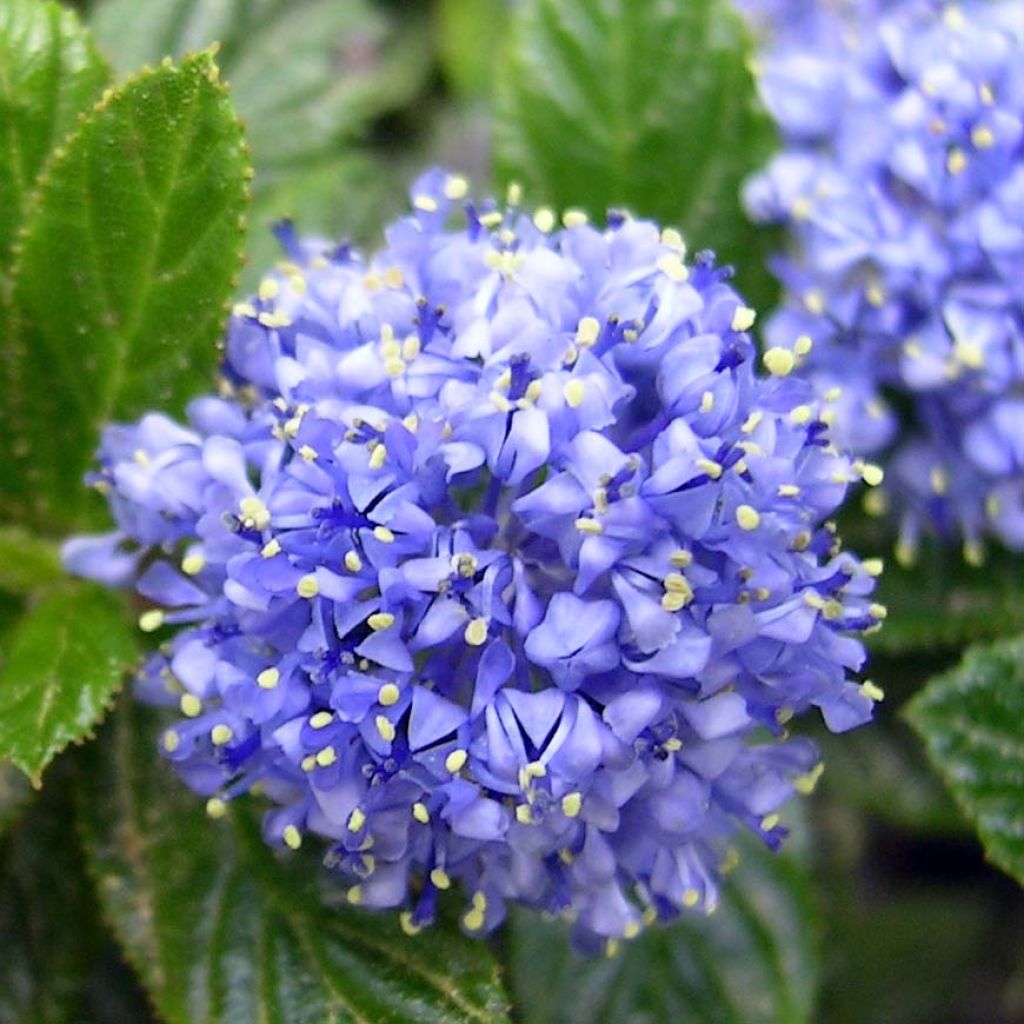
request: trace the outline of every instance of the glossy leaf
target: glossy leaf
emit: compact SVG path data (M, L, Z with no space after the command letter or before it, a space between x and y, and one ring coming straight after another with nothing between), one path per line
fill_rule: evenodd
M959 666L934 680L909 704L908 717L925 742L932 763L950 787L960 807L977 828L990 860L1024 885L1024 638L1019 638L969 650Z
M126 701L100 739L84 753L92 757L81 790L82 819L87 848L106 913L167 1024L248 1024L257 1020L272 1024L463 1024L500 1024L507 1021L496 965L484 945L437 928L412 940L402 935L393 917L327 905L318 886L323 870L306 856L278 857L263 843L252 806L236 807L226 819L213 823L204 814L202 801L177 781L157 753L158 719L152 712ZM339 894L328 878L326 890Z
M525 914L518 916L513 936L511 969L513 988L524 1024L645 1024L664 1021L692 1024L795 1024L812 1020L818 973L817 925L807 877L791 853L778 856L745 842L740 867L723 883L721 905L711 917L686 916L669 929L651 929L632 942L622 944L616 957L588 962L570 951L565 929Z
M685 3L666 3L661 0L524 0L514 18L512 36L498 79L497 155L503 176L523 182L530 202L546 201L560 207L581 207L600 218L608 207L622 207L682 228L691 251L710 247L725 261L738 263L738 281L753 301L764 301L763 239L747 222L740 208L739 184L770 150L772 136L766 117L756 108L754 87L747 68L747 38L729 0L689 0Z
M73 828L69 788L57 785L38 800L0 844L0 998L0 1024L65 1024L96 1019L86 1011L88 975L101 938L90 884L83 870L81 851Z
M141 74L104 100L48 165L28 214L13 283L14 313L8 322L9 352L0 367L0 385L5 395L2 420L9 453L0 466L0 504L49 529L74 525L86 500L81 478L94 452L101 423L136 416L153 406L178 414L190 396L210 384L216 349L241 256L247 168L241 132L210 55Z
M71 584L44 597L18 622L5 643L5 658L0 671L0 756L7 759L36 781L55 755L71 743L88 735L115 695L136 652L134 632L117 597L89 584Z
M75 14L54 3L41 0L5 0L0 6L0 278L8 266L9 251L37 176L51 150L76 127L78 114L92 104L108 81L110 72Z
M62 579L64 575L57 546L53 543L19 527L0 524L0 589L15 594L26 594Z

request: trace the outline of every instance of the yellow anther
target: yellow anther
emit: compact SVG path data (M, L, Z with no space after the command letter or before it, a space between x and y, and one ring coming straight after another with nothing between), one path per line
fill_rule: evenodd
M422 928L413 922L411 911L402 911L399 916L400 927L405 935L412 937L418 934Z
M315 755L310 754L304 757L300 763L301 768L304 772L309 773L313 771L317 765Z
M360 572L363 568L363 563L361 558L355 550L349 550L344 557L344 562L345 568L351 572L356 573Z
M691 888L687 888L682 895L682 902L685 908L693 908L700 902L700 894L698 890Z
M979 85L979 97L984 105L989 106L993 105L995 102L994 92L990 85L986 84Z
M969 369L979 370L984 366L985 358L984 351L979 343L966 339L959 339L954 343L952 354L956 361Z
M163 735L163 748L169 753L173 753L180 747L180 735L173 729L167 729Z
M363 827L366 821L366 814L361 808L357 807L352 810L348 819L347 826L348 830L352 832L359 832Z
M685 252L686 248L684 240L679 231L673 228L666 228L661 231L660 239L661 243L674 252L681 255Z
M405 361L398 356L394 356L385 358L384 365L385 373L392 378L396 378L400 376L405 372L406 366Z
M831 598L825 601L821 609L822 614L825 619L831 621L835 621L839 619L844 615L845 611L844 607L840 601L834 598Z
M523 397L520 401L520 407L527 406L532 406L541 396L543 389L543 382L538 379L532 381L528 384Z
M825 298L823 293L818 290L810 290L804 294L803 299L804 308L813 315L819 315L823 313L825 308Z
M793 202L790 209L791 214L795 220L800 221L806 220L810 216L813 211L813 202L811 198L807 196L798 196Z
M261 550L261 556L265 558L270 558L274 557L282 551L281 544L277 538L272 538Z
M808 589L803 592L803 600L806 605L817 610L822 610L826 604L825 600L816 591Z
M698 458L695 463L698 469L699 469L713 480L717 480L722 476L723 468L720 463L704 458Z
M280 680L280 672L278 668L274 667L270 667L260 672L256 677L258 686L263 689L274 689L278 684Z
M811 337L805 334L797 337L793 349L798 357L803 357L808 355L811 351L813 347L813 341Z
M556 225L556 218L554 213L550 208L544 207L540 207L535 213L533 217L534 226L541 232L546 234L551 232Z
M469 187L469 183L467 179L460 175L449 175L446 180L444 188L444 195L450 200L458 200L464 198L468 193Z
M620 942L615 938L611 937L606 940L604 952L606 958L611 959L617 956L620 950Z
M630 920L625 926L623 930L623 937L627 940L631 940L637 937L642 930L640 922L635 920Z
M257 310L251 303L245 302L235 304L232 308L232 314L238 317L255 318L257 315Z
M692 597L692 589L690 583L683 575L676 573L670 573L664 577L662 582L665 590L669 592L685 594Z
M800 495L801 489L798 485L790 484L783 484L778 487L777 492L780 497L796 497Z
M181 566L183 573L189 576L194 576L199 574L205 566L206 560L202 554L197 553L193 553L186 556L182 561Z
M995 520L1001 515L1001 502L999 497L995 492L991 492L986 498L985 505L986 516L991 520Z
M805 404L794 407L789 414L789 421L795 425L803 425L809 422L813 414L811 407Z
M464 632L464 636L465 642L471 646L482 646L486 641L488 636L489 620L485 617L478 617L470 620L466 626Z
M210 736L212 743L216 746L223 746L230 742L233 737L233 730L227 725L222 723L216 725L211 729Z
M379 542L387 544L393 543L395 539L394 533L386 526L378 525L373 529L373 535Z
M874 702L879 702L883 701L885 696L884 691L871 680L866 680L860 685L860 690L863 695Z
M393 683L385 683L380 688L378 692L378 702L383 706L387 707L394 706L399 700L401 695L399 687Z
M574 208L565 210L562 216L562 223L566 228L570 228L580 227L586 225L589 221L587 214L582 210Z
M688 595L676 592L668 592L662 595L660 602L662 608L669 613L674 613L679 611L686 607L692 599L692 594Z
M983 126L976 126L971 133L971 139L974 146L979 149L988 149L995 145L995 136L990 128Z
M898 564L905 568L909 568L916 562L917 556L917 543L902 537L895 545L895 556Z
M334 716L332 712L324 710L315 713L310 717L309 722L310 726L315 729L323 729L330 725L334 720Z
M886 606L879 603L872 603L869 607L869 613L871 617L879 620L883 620L887 617L888 613Z
M179 705L181 711L186 717L191 718L197 717L202 713L203 707L201 699L194 694L190 693L185 693L180 696Z
M450 888L451 884L451 880L447 873L442 868L433 868L430 873L430 881L438 890L446 890Z
M699 410L703 415L711 412L715 405L715 397L713 392L709 391L705 391L702 393Z
M505 413L512 411L513 407L512 403L505 395L496 390L489 393L489 400L500 412Z
M304 461L310 463L315 461L318 456L317 450L307 444L303 444L298 450L298 453Z
M760 524L761 518L757 510L748 504L741 504L736 508L735 515L736 520L741 529L748 531L756 530Z
M420 338L415 334L411 334L403 341L401 350L402 358L408 361L412 361L420 354L421 348Z
M139 627L143 632L150 633L155 631L162 627L165 619L165 612L159 609L149 609L140 616L138 621Z
M678 253L669 253L661 256L656 263L657 269L675 283L681 283L687 281L689 277L689 272Z
M329 767L335 763L337 759L337 754L334 746L326 746L318 751L315 755L316 763L321 767Z
M354 906L357 906L361 904L363 900L363 891L361 885L357 884L350 887L346 893L346 899L348 903Z
M724 875L730 873L737 868L741 860L741 855L736 847L730 846L727 850L725 855L719 867L720 872Z
M448 754L445 760L445 767L448 772L452 774L458 773L466 765L468 758L468 754L466 750L460 748L454 750Z
M838 386L835 386L828 389L824 394L824 400L828 402L835 402L842 396L843 392L842 388Z
M795 710L791 707L787 706L782 706L777 708L774 716L777 723L781 725L785 725L792 720L795 714Z
M685 568L692 564L693 560L693 556L691 552L684 549L676 549L669 557L669 561L672 566L678 568Z
M731 322L731 327L733 331L740 332L747 331L752 327L756 320L757 314L754 309L741 305L734 311Z
M413 202L413 206L418 210L429 213L436 212L438 208L437 202L432 196L421 194L414 197Z
M269 511L261 499L255 496L247 496L240 501L239 506L243 523L248 527L258 530L263 530L270 524L271 518Z
M276 329L290 326L292 322L289 316L281 311L273 311L271 312L262 312L258 314L257 319L260 324L269 329Z
M302 836L298 829L295 825L287 825L283 831L282 838L287 847L293 850L298 850L302 844Z
M396 733L395 725L384 715L377 715L375 719L375 723L379 736L386 742L391 742L395 739Z
M745 434L750 434L754 432L763 420L764 414L761 410L756 410L750 414L741 426L741 431Z
M603 533L603 527L601 523L596 520L591 518L582 517L575 520L574 524L577 531L585 534L596 535Z
M395 622L395 615L389 612L379 612L370 615L367 620L367 625L374 631L381 631L391 628Z
M514 181L509 183L506 194L506 200L508 205L513 206L517 206L521 202L522 196L522 186L517 182Z
M478 908L474 907L465 913L463 917L463 925L470 931L479 931L483 926L485 921L484 912Z
M521 824L528 825L533 823L533 814L532 809L529 804L519 804L515 810L516 821Z
M791 373L797 361L792 350L780 347L773 347L764 352L762 359L764 365L772 375L783 377Z
M961 31L966 27L967 23L966 17L961 9L955 5L951 4L945 8L943 15L943 20L946 26L954 31Z
M963 555L965 562L973 567L977 568L983 565L985 561L985 549L983 544L975 538L970 538L964 541L963 548Z
M766 832L772 831L779 823L779 816L773 813L765 816L760 823L761 829Z
M478 219L481 225L489 229L501 224L503 220L503 216L501 212L497 211L490 211L483 214L479 215Z
M319 585L315 574L307 574L300 578L296 585L296 591L299 596L305 599L311 599L317 596L319 592Z
M209 817L216 820L224 817L227 811L227 805L220 797L212 797L206 801L206 811Z
M280 289L278 280L271 277L267 277L262 280L258 288L258 295L261 300L266 301L271 301L278 296Z
M955 147L948 154L946 162L946 167L950 174L955 176L964 172L968 165L968 158L962 149Z
M877 487L884 481L884 470L876 464L869 463L864 465L861 474L863 480L869 487Z
M430 815L426 806L421 802L415 802L412 806L412 815L420 824L427 824L430 820Z
M575 818L580 814L582 806L582 795L578 792L571 792L564 795L561 800L561 808L564 815L569 818Z
M599 336L601 328L599 322L595 317L589 316L585 316L579 321L576 332L575 339L576 344L583 348L588 348L593 346L596 342Z
M949 484L949 476L947 471L941 467L935 466L931 468L929 475L929 481L932 491L937 495L943 495L948 492Z
M824 771L824 764L819 762L816 766L807 773L797 777L793 781L793 786L797 793L804 796L809 795L813 792Z
M662 744L663 749L671 753L677 752L683 748L683 741L677 737L671 737Z
M568 406L572 408L578 408L582 403L585 396L585 386L582 380L576 378L572 378L566 382L563 388L563 395Z

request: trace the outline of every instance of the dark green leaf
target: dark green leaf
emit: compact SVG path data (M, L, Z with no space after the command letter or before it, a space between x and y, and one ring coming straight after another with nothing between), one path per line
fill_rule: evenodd
M26 594L59 580L64 576L57 547L53 542L37 536L19 527L0 525L0 589L15 594Z
M141 4L136 0L104 0L95 11L93 26L97 37L118 67L126 71L168 55L176 56L220 41L219 60L241 116L245 119L259 173L330 150L336 141L363 129L368 121L408 101L422 86L430 66L430 49L422 17L407 14L401 27L368 0L170 0Z
M101 940L95 917L95 906L88 879L84 875L81 852L74 832L69 787L58 784L41 796L0 845L0 989L0 1024L66 1024L93 1019L84 1012L87 980L93 957Z
M96 445L100 423L136 416L151 406L179 413L187 399L210 382L219 337L240 259L247 166L240 127L209 55L141 74L104 100L48 165L28 213L13 281L14 313L9 354L0 366L0 383L5 395L2 419L9 452L0 469L4 503L51 529L74 524L86 498L80 480Z
M23 617L11 634L0 676L0 757L7 758L36 781L52 759L67 745L86 736L106 710L122 682L124 672L136 653L134 632L126 620L120 599L93 585L72 584L45 597Z
M317 883L323 881L318 865L304 857L278 858L263 844L251 807L236 807L227 819L214 823L204 815L201 800L174 778L156 751L157 719L152 712L127 702L112 719L101 740L84 752L92 759L81 791L84 835L103 904L118 936L168 1024L250 1024L254 1021L285 1024L442 1024L468 1022L495 1024L507 1021L496 966L484 946L438 928L415 939L405 938L393 917L326 905Z
M494 66L496 57L505 43L511 7L506 0L440 0L438 7L438 45L442 69L449 84L466 99L476 99L488 96L494 87Z
M958 667L934 679L910 704L907 716L926 744L931 761L953 791L959 805L979 831L989 859L1024 885L1024 638L1018 638L969 650Z
M739 284L754 301L764 301L763 245L741 211L739 194L741 179L760 162L772 146L767 118L756 107L753 83L746 65L749 42L729 0L690 0L681 4L658 0L524 0L514 18L512 39L499 74L496 146L502 174L526 184L530 198L563 207L582 207L596 217L618 205L682 228L692 251L711 247L725 261L737 263Z
M9 251L37 176L50 151L74 129L79 112L87 109L109 80L109 71L75 15L56 4L37 0L5 0L0 6L0 275L7 269Z
M776 856L751 843L743 843L740 867L723 883L720 909L706 919L691 915L667 930L651 929L632 942L623 944L617 956L604 961L586 961L570 951L565 929L525 914L518 915L512 938L512 981L523 1024L720 1024L794 1024L811 1020L818 973L817 926L807 879L792 854Z

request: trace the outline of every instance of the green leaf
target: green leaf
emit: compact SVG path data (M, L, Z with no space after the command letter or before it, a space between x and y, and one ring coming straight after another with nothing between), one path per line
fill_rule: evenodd
M907 712L910 722L925 742L931 762L950 787L959 805L978 831L989 859L1024 885L1024 683L1024 636L969 650L959 666L933 680L910 704Z
M9 763L0 761L0 836L16 820L23 807L27 804L31 793L31 787L26 775Z
M75 128L78 114L90 106L109 80L109 71L75 14L55 4L34 0L6 0L0 7L0 276L7 270L9 251L38 174L51 150Z
M72 742L85 738L109 706L136 651L134 632L126 622L121 600L98 587L77 583L48 595L25 615L12 632L0 676L0 757L7 758L36 782L55 755Z
M59 785L48 788L0 845L0 998L0 1024L63 1024L94 1019L85 1010L89 970L101 939L90 884L83 871L82 855L74 830L69 786Z
M409 101L424 85L431 66L426 27L421 16L410 12L398 23L368 0L171 0L142 4L135 0L104 0L96 9L92 22L96 37L122 71L220 42L219 61L241 116L246 120L256 165L261 175L285 164L293 164L334 148L336 142L363 130L368 121Z
M15 594L26 594L64 578L64 572L61 565L59 551L55 543L30 533L21 527L0 525L0 590Z
M965 565L958 551L931 545L917 560L913 567L904 568L890 560L881 578L876 598L887 606L889 613L883 628L869 639L873 651L895 654L914 651L957 650L971 642L994 639L1024 631L1024 558L1003 552L992 554L982 568Z
M0 366L0 384L5 396L2 420L10 454L0 466L1 502L51 530L74 525L85 502L85 488L77 485L93 454L102 422L135 417L151 406L180 414L186 400L209 383L217 357L216 346L240 261L247 170L241 131L210 55L204 53L185 62L141 74L104 100L48 164L28 214L13 283L14 308L7 356Z
M156 751L158 719L152 711L128 702L115 714L100 741L83 752L91 759L80 791L83 833L104 908L119 938L167 1024L247 1024L256 1020L271 1024L455 1024L500 1024L507 1021L496 965L485 946L439 928L411 940L403 936L391 914L380 915L326 904L318 883L337 896L336 882L326 879L316 863L303 856L279 858L264 844L250 806L235 807L226 819L213 823L204 814L201 800L175 779Z
M512 39L499 73L496 146L501 174L526 184L529 198L563 207L581 207L597 217L616 205L682 228L691 252L708 247L737 266L739 283L751 300L764 301L767 275L761 267L767 239L750 226L740 208L740 181L770 152L772 133L766 117L756 106L754 86L746 65L749 41L728 0L694 0L672 4L659 0L524 0L514 17Z
M811 1019L816 994L819 963L816 920L807 878L792 854L774 855L752 842L745 842L739 868L723 882L720 907L710 918L687 915L669 929L651 929L622 947L616 957L599 961L584 960L569 949L566 929L526 914L517 914L512 939L511 977L522 1024L647 1024L672 1021L678 1024L797 1024Z
M448 82L456 92L468 99L486 97L493 91L495 54L505 43L511 6L504 0L440 0L437 10L437 39L442 70Z

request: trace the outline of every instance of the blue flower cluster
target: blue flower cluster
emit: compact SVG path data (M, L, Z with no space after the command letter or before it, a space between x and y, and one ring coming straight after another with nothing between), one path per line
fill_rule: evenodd
M878 471L838 452L827 437L825 401L788 372L800 356L769 358L773 376L755 376L754 318L707 252L688 264L680 234L616 212L598 229L578 210L524 212L514 185L505 204L470 202L465 179L434 170L414 184L411 215L388 228L386 247L367 261L349 248L297 242L285 225L280 232L288 257L234 313L227 336L222 395L195 400L186 427L158 414L106 430L94 482L108 497L119 527L111 536L73 540L65 554L73 569L115 583L131 582L154 606L140 618L144 631L177 627L143 671L142 695L181 711L159 740L163 752L218 818L231 800L255 787L273 802L264 824L266 841L286 849L324 839L327 864L345 879L351 904L400 908L407 931L433 921L439 892L459 883L468 897L461 921L471 934L493 930L511 900L571 918L581 947L594 951L689 908L714 909L717 878L738 824L777 846L784 834L776 812L794 791L809 792L820 769L812 743L786 735L789 718L816 706L834 731L867 721L881 691L851 678L865 659L859 634L876 627L886 612L870 598L882 565L842 552L829 517L851 483Z
M759 60L761 94L782 130L786 146L747 187L747 206L757 221L786 223L794 250L776 265L788 299L766 329L771 345L786 348L811 341L815 349L806 369L822 392L841 386L844 393L832 409L836 440L863 456L889 448L887 488L869 495L869 511L891 510L899 525L898 556L912 562L924 531L962 540L967 561L981 562L986 534L1015 549L1024 548L1024 3L1017 0L955 4L921 0L887 1L861 17L845 16L840 30L803 37L799 31L783 32Z

